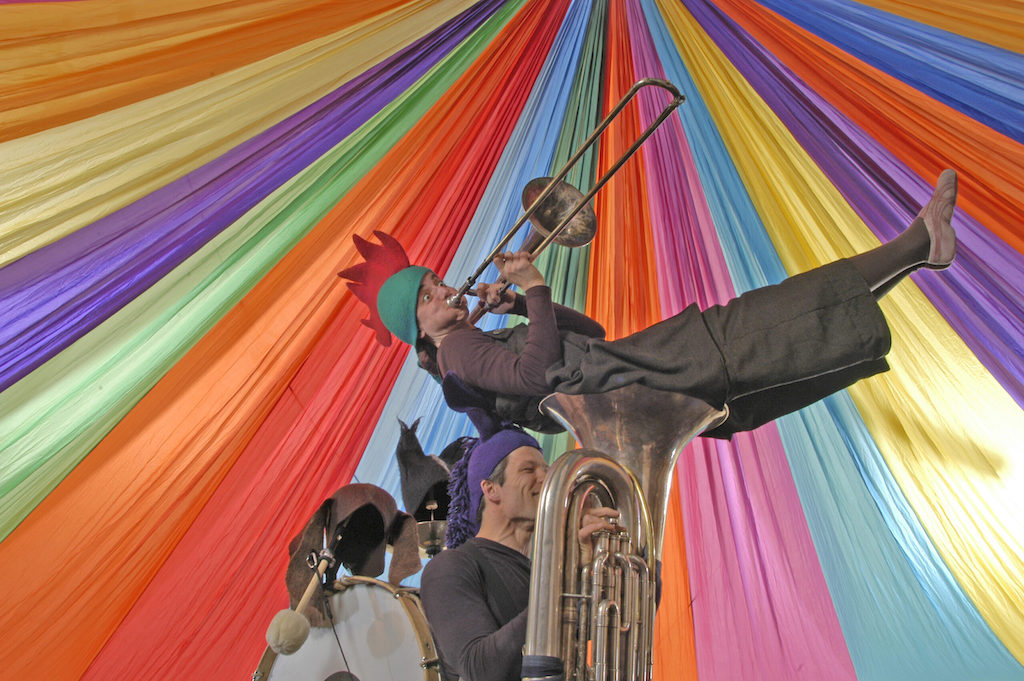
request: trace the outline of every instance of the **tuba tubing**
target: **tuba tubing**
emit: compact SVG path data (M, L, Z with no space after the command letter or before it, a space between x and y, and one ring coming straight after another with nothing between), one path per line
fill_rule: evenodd
M618 509L624 530L632 537L638 537L641 550L645 548L654 531L650 516L637 482L630 472L618 463L596 452L578 450L561 456L549 470L539 502L538 517L578 517L578 513L568 513L576 492L583 487L597 485L605 490L605 503ZM528 661L524 655L524 679L551 679L560 677L553 675L525 676L527 668L535 663L543 667L563 658L562 619L568 613L569 622L575 621L575 604L577 588L566 592L561 579L531 579L530 594L530 613L527 624L526 649L534 659ZM573 561L566 558L567 553L576 554L577 538L567 522L538 524L534 537L533 574L570 575L575 578L578 571L567 569ZM592 564L615 558L608 551L596 556ZM596 616L600 614L601 604L589 606ZM601 580L595 575L593 582L597 585Z
M682 448L694 437L727 419L728 409L719 410L698 399L633 384L604 393L584 395L550 394L540 407L572 432L584 449L565 453L552 464L540 496L534 540L528 619L522 671L523 680L552 681L618 679L651 680L657 561L660 557L672 473ZM620 533L598 532L593 561L578 566L579 544L576 534L582 509L592 496L602 505L619 509Z

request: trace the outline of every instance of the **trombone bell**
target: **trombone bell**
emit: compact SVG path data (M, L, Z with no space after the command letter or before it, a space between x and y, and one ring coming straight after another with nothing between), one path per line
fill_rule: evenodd
M584 196L582 192L563 180L559 180L551 191L529 217L536 232L545 238L558 230L553 240L560 245L572 248L585 246L593 240L597 227L596 216L592 206L589 202L584 203ZM551 176L532 179L525 187L522 194L522 202L524 209L529 209L552 181ZM557 229L574 210L576 212L561 230ZM524 249L530 252L534 249Z

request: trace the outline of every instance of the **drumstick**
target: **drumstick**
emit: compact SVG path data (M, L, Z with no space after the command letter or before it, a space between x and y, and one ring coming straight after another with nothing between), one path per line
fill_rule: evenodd
M319 587L328 567L333 563L335 554L339 548L346 528L351 516L335 527L334 540L328 549L326 545L326 526L325 530L325 548L320 554L320 560L310 581L294 610L290 609L281 610L275 615L267 629L266 638L269 648L275 655L280 654L288 655L297 651L303 644L308 636L310 628L309 620L302 613ZM328 509L324 525L329 525L330 509ZM269 651L264 654L265 659Z
M263 655L256 670L252 676L252 681L262 681L269 678L270 671L278 655L273 649L268 646L265 650Z
M266 636L269 647L277 654L292 654L300 648L308 636L310 628L310 624L303 612L320 586L321 579L330 562L329 557L323 557L320 561L313 576L299 601L294 609L285 609L278 612L274 617L268 627Z
M296 612L301 613L312 599L313 595L321 585L321 581L330 562L329 558L322 558L317 567L314 575L307 586L305 591L294 609Z
M309 631L309 620L301 613L311 600L329 563L328 558L322 558L314 575L294 610L288 609L279 611L271 621L266 634L268 644L252 677L252 681L261 681L268 678L271 669L279 654L291 654L297 651L305 641Z

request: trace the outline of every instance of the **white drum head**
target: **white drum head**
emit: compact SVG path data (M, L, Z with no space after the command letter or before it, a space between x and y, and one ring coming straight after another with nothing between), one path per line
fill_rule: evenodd
M303 646L292 655L278 655L269 673L270 681L325 681L333 674L347 670L360 681L410 681L415 679L438 680L437 657L419 601L414 592L371 579L345 577L337 585L351 584L330 598L335 628L312 628Z

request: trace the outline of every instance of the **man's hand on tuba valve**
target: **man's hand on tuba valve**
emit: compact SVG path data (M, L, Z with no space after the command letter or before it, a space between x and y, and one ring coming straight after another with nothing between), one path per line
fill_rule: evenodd
M593 558L594 534L600 531L617 532L622 528L614 521L619 517L619 513L615 508L599 507L593 507L586 510L580 521L580 527L577 535L581 552L580 565L587 565Z

